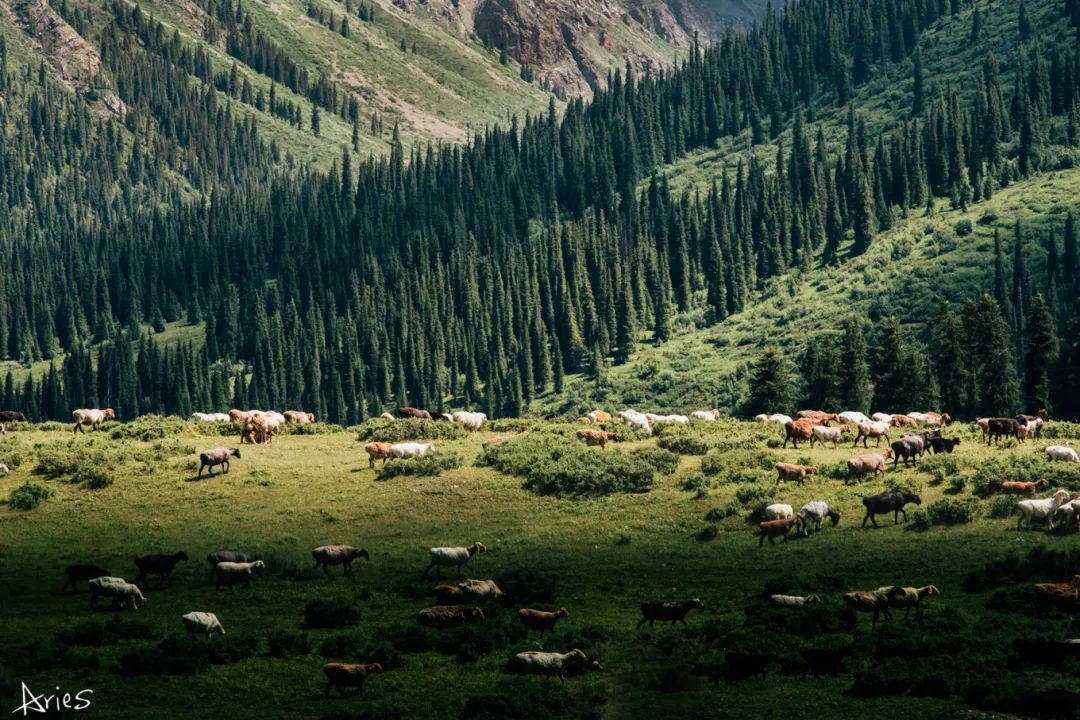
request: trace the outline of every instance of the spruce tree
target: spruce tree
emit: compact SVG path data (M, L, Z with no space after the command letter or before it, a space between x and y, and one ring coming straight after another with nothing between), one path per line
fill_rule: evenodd
M794 397L791 372L784 354L776 348L769 347L765 349L757 361L751 366L749 374L750 385L744 411L749 415L782 411L781 409L791 407Z
M866 354L865 338L857 321L853 317L845 322L840 343L838 375L839 394L842 406L848 409L869 413L871 397L869 371Z
M1025 403L1028 412L1034 412L1044 408L1053 412L1055 403L1054 393L1051 380L1059 356L1059 343L1052 314L1042 295L1037 293L1032 300L1031 308L1028 314L1025 341L1023 391Z

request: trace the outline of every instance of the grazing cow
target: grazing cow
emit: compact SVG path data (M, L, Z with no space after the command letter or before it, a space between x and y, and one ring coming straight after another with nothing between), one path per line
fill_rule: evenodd
M376 459L381 459L384 466L387 461L393 457L392 444L383 442L371 442L364 445L364 450L369 456L369 468L374 468Z
M933 437L928 440L930 447L934 454L938 454L942 453L951 454L956 447L961 444L961 439L950 439L937 437Z
M860 439L863 441L864 448L868 448L867 442L869 438L873 437L876 441L876 447L879 447L882 437L889 441L888 431L890 427L889 423L870 421L857 423L857 435L854 442L853 447L857 446Z
M665 601L651 601L644 603L640 606L642 617L636 627L640 628L647 621L652 628L656 621L669 622L673 625L678 621L686 625L685 618L689 611L695 609L704 609L704 605L700 599L693 598L686 601L677 602Z
M109 420L114 420L116 417L115 411L111 408L103 409L78 409L72 412L75 423L72 432L84 433L83 426L90 426L94 430L98 430L103 423Z
M862 502L866 508L866 514L861 526L865 528L868 519L875 527L879 527L876 521L876 514L882 514L890 511L894 512L894 524L898 523L898 517L902 512L907 522L907 517L904 505L911 503L921 505L921 498L915 494L904 492L885 492L864 498Z
M781 462L774 465L778 472L777 483L778 486L782 481L795 482L799 485L803 485L806 477L817 473L818 469L813 466L806 466Z
M902 457L904 461L906 467L910 459L912 467L917 464L917 458L925 452L926 444L926 440L920 435L910 435L900 438L898 441L891 443L891 449L894 455L894 469Z
M852 477L861 477L870 473L879 474L884 476L886 471L886 460L894 457L892 449L888 448L879 454L863 455L850 458L847 462L848 468Z
M1012 418L989 418L987 425L987 445L997 444L1001 437L1013 437L1019 442L1023 441L1021 434L1021 426L1019 422Z
M414 407L406 406L396 410L397 417L403 419L412 418L428 420L432 420L432 416L429 411L420 409Z
M799 420L789 421L784 424L785 434L785 439L782 447L786 448L786 444L790 440L794 449L798 449L797 443L799 440L810 441L813 436L814 421L807 419L801 419Z
M607 443L614 440L614 434L601 430L581 429L576 432L577 438L589 446L600 446L602 449L605 448Z
M801 531L803 527L803 519L801 515L796 515L793 517L784 519L768 520L762 521L759 525L758 535L760 548L767 537L771 545L775 545L774 537L783 537L782 542L787 542L789 534L793 527Z
M0 422L8 423L13 422L27 422L27 417L22 412L9 410L2 410L0 413Z
M1005 481L1001 482L1001 492L1004 494L1020 494L1034 497L1037 490L1041 487L1048 487L1048 481L1042 478L1041 480L1028 482L1010 481Z

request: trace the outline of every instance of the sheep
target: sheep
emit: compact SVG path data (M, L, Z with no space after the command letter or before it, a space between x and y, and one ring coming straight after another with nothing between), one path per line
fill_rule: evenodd
M889 610L889 599L886 593L878 591L855 591L842 594L842 598L844 602L853 608L856 612L873 613L872 624L876 624L879 615L883 615L887 619L892 619Z
M1049 461L1063 461L1076 463L1080 463L1080 457L1074 449L1063 445L1050 445L1045 450L1046 454Z
M392 422L396 419L393 414L388 412L384 412L379 415L379 419L388 421Z
M1078 517L1080 517L1080 498L1074 498L1073 500L1061 505L1056 512L1063 518L1060 522L1055 520L1056 525L1063 527L1069 531L1076 523Z
M487 418L486 414L481 412L475 412L457 411L452 414L452 420L461 424L467 430L471 432L479 430Z
M576 431L576 438L589 446L599 446L604 450L608 442L614 441L615 435L611 433L602 430L584 429L580 429Z
M818 469L813 466L808 466L779 462L774 466L778 472L777 485L784 481L795 482L799 485L803 485L806 477L817 473Z
M443 606L461 605L467 603L464 590L458 585L439 584L435 588L436 605Z
M1046 521L1050 531L1054 529L1054 516L1059 507L1069 500L1069 493L1063 489L1058 489L1051 498L1021 500L1016 506L1020 514L1017 523L1017 530L1023 525L1030 531L1032 520Z
M1035 588L1035 607L1037 616L1043 616L1051 609L1059 609L1070 614L1078 608L1078 597L1080 597L1080 575L1074 575L1070 583L1036 583Z
M181 617L182 622L189 634L204 634L208 639L215 634L222 635L226 634L218 618L214 613L194 611L186 614Z
M850 432L850 427L846 424L835 428L824 426L813 426L810 441L811 448L816 440L819 444L823 445L827 442L832 442L835 449L842 440L844 435Z
M487 580L467 579L458 584L458 588L462 590L466 597L472 602L491 601L502 597L503 593L494 580Z
M84 425L91 426L93 430L98 430L105 421L116 419L115 411L111 408L103 409L78 409L72 412L75 423L72 432L86 433L83 429Z
M894 469L902 457L906 468L910 459L912 467L917 464L917 458L924 453L926 446L926 441L921 435L907 435L902 437L897 441L891 443L891 449L894 455Z
M112 597L113 607L125 607L129 606L133 609L137 610L145 605L146 598L138 587L121 578L109 576L101 576L90 580L88 584L90 589L90 606L92 610L97 608L97 601L100 596Z
M880 412L875 412L877 413L873 413L870 419L876 422L882 422L891 423L893 419L894 415Z
M510 435L504 435L492 437L484 440L481 444L484 449L490 446L496 446L513 439L519 438L528 435L527 430Z
M838 414L839 419L845 423L856 424L872 421L871 419L861 412L857 411L845 411Z
M344 575L351 574L352 561L357 558L371 559L367 549L353 547L349 545L326 545L315 548L311 553L317 569L321 564L325 574L329 575L329 567L333 565L342 565Z
M1003 494L1022 494L1034 497L1038 488L1043 487L1048 487L1048 481L1041 479L1037 481L1022 482L1018 481L1005 481L1001 482L1000 487Z
M656 621L669 622L673 625L678 621L686 625L685 617L692 609L704 609L704 605L700 599L694 598L686 601L677 602L663 601L650 601L640 605L642 617L635 628L639 628L647 621L652 628Z
M176 565L181 561L185 561L189 559L185 552L181 551L170 555L152 554L134 558L134 563L138 569L138 573L135 584L140 587L144 586L148 575L159 575L159 580L171 586L171 574Z
M765 518L769 520L786 519L793 517L794 511L790 504L775 503L765 507Z
M0 463L0 474L6 474L10 473L10 468L4 463Z
M362 693L367 679L371 674L382 673L384 669L380 663L361 664L345 663L325 663L322 670L327 678L327 684L324 690L324 697L329 697L331 690L336 687L341 697L347 697L343 688L350 687L355 688L354 695Z
M815 530L821 531L821 522L826 516L830 518L833 528L839 524L841 517L841 513L823 501L811 501L803 506L797 513L802 519L802 532L804 536L809 534L809 526L813 525Z
M226 413L213 413L193 412L190 419L205 422L227 422L230 420L230 416Z
M224 466L223 473L228 473L230 468L230 460L233 456L240 460L240 450L236 448L231 448L219 447L200 453L200 466L197 477L200 479L204 468L209 468L209 475L213 477L213 467L220 465Z
M6 410L0 410L0 421L5 423L18 422L27 422L28 420L24 413L18 411Z
M756 422L763 424L769 422L769 415L763 413L754 416L753 419ZM694 416L693 412L691 416Z
M915 494L904 492L884 492L879 494L863 498L863 503L866 508L866 514L861 526L865 528L867 521L871 521L874 527L879 527L876 521L876 514L882 514L890 511L894 512L894 524L898 524L898 516L902 513L907 521L905 505L911 503L921 505L921 498Z
M767 520L759 523L758 538L759 536L759 547L763 545L765 539L767 538L772 546L775 544L774 538L778 536L784 537L782 542L787 542L788 535L793 527L800 529L802 528L802 520L801 516L796 516L785 519Z
M90 580L99 577L109 576L112 574L108 570L94 565L70 565L65 568L66 580L60 591L63 595L69 586L74 592L78 592L77 581Z
M422 576L426 577L432 566L436 569L437 575L441 575L441 566L457 566L459 577L462 569L476 553L481 552L487 549L482 543L477 542L467 547L438 547L430 548L430 561Z
M872 472L884 476L886 472L886 461L894 456L891 449L887 449L879 454L866 455L858 456L848 459L847 464L850 473L852 477L861 477Z
M857 435L854 442L853 447L857 446L860 439L863 441L864 448L868 448L868 439L872 437L876 439L876 447L880 447L881 438L884 437L887 442L889 442L889 437L888 432L890 427L889 423L871 421L857 422Z
M223 562L245 563L252 562L257 559L255 556L244 552L232 550L221 550L208 554L207 559L211 567L210 583L214 583L214 569L218 563Z
M417 621L421 626L447 629L459 627L471 621L485 621L485 615L480 608L469 606L435 606L421 609L417 616Z
M421 457L435 450L434 443L424 443L408 442L406 443L399 443L391 445L391 460L416 458Z
M586 655L579 649L574 649L567 653L531 651L514 654L508 662L508 671L513 673L543 675L557 675L563 682L567 674L579 674L588 670L603 670L598 662L589 662Z
M700 410L691 412L690 417L691 419L709 422L713 422L719 419L720 415L720 411L716 408L711 410L703 411ZM760 417L766 417L762 422L767 421L767 416L757 416Z
M549 612L527 608L523 608L518 611L516 618L529 628L535 630L539 631L541 638L545 632L553 632L557 621L562 618L568 617L569 613L565 608L561 608L553 612Z
M878 588L876 592L885 594L892 609L905 609L905 623L913 607L918 611L923 597L941 595L938 589L934 584L921 587L887 586Z
M585 417L589 419L592 423L597 424L609 422L613 419L610 413L599 409L597 409L586 413Z
M314 414L301 411L289 410L283 414L284 420L288 424L298 424L303 425L310 424L315 422L315 418Z
M631 427L641 430L647 435L651 435L652 431L649 419L643 414L633 409L620 411L619 415L624 422Z
M779 594L774 594L769 596L770 604L777 607L786 608L802 608L811 604L820 603L821 599L818 595L812 594L805 596L798 596Z
M376 459L381 459L384 466L387 461L393 458L392 444L383 442L370 442L365 444L363 449L369 455L369 468L374 468Z
M223 561L218 563L214 568L213 574L216 581L215 587L219 589L223 584L230 587L238 581L247 586L254 572L264 570L266 566L260 559L252 562L235 562Z
M776 413L778 414L773 414L768 417L768 422L778 424L783 426L792 421L793 419L789 416L782 414Z

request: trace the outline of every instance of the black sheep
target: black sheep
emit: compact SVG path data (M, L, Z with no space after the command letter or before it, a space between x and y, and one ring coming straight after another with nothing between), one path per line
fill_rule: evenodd
M142 587L148 575L157 575L164 580L167 584L171 585L171 573L178 562L188 560L188 555L182 551L171 555L153 554L135 558L134 563L138 569L135 586Z
M863 503L866 508L866 515L862 523L863 528L869 519L875 527L879 527L874 515L886 513L890 511L894 512L894 525L898 522L898 515L903 512L906 523L907 517L904 506L910 502L921 506L921 498L915 494L904 492L886 492L864 498Z
M677 602L651 601L641 604L642 618L636 627L640 628L646 621L653 628L655 621L669 622L673 625L677 622L681 622L685 625L685 617L691 609L703 609L704 605L699 599L694 598L687 601Z
M72 565L65 568L67 579L60 591L63 594L69 586L73 591L78 592L77 581L87 581L98 577L111 576L110 572L103 568L91 565Z

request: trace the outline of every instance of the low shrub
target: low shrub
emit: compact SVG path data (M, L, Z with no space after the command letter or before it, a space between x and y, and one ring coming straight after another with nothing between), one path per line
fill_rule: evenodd
M719 531L718 527L715 525L708 525L699 531L696 536L699 542L707 542L713 540L718 535Z
M72 483L94 490L103 489L112 485L114 481L113 475L106 470L96 465L82 464L78 468L72 477Z
M437 449L422 456L403 460L394 460L383 465L376 474L376 479L382 481L401 476L434 477L447 470L455 469L461 466L463 461L461 455L452 451L441 451Z
M678 430L672 429L666 429L656 442L659 447L680 455L705 455L709 449L709 443L702 437L691 429L680 426Z
M169 435L177 435L184 431L189 422L177 416L164 416L150 414L140 416L131 422L123 423L108 423L109 435L113 440L130 439L140 441L148 441L161 439Z
M999 519L1015 516L1017 512L1017 498L1006 496L998 496L993 498L986 504L986 513L989 518Z
M351 603L336 599L316 599L308 602L305 607L304 618L305 627L313 629L320 628L326 629L341 628L356 624L360 619L360 611Z
M9 507L16 510L28 511L35 509L53 495L53 491L29 480L11 491L8 501Z
M733 516L737 515L740 511L740 506L736 501L721 508L712 508L705 516L705 521L711 523L716 523Z
M949 526L971 522L975 513L975 500L965 500L945 499L918 509L913 513L912 528L917 531L924 531L935 525L940 526Z
M565 683L540 683L530 682L530 678L507 678L500 679L480 693L468 698L460 716L461 720L548 720L556 717L562 720L598 720L603 714L603 698L593 693L571 692Z
M111 672L127 677L195 674L204 670L211 664L208 656L195 640L184 638L168 638L156 646L129 651L118 656L116 664Z
M465 438L469 433L457 423L408 418L391 421L378 419L369 421L360 427L357 440L364 443L374 441L391 443L414 440L455 440Z
M760 486L748 486L737 489L735 496L737 501L745 506L752 503L770 500L775 496L775 488L764 487Z
M268 637L268 654L272 657L283 657L302 656L310 653L311 645L309 634L283 631L271 633Z
M56 447L43 450L39 453L37 462L32 470L33 474L42 475L50 479L54 479L65 476L73 475L86 460L86 453L67 447L61 448Z
M701 473L696 473L683 479L680 484L680 488L685 491L692 492L697 492L708 491L710 487L710 483Z
M329 659L343 659L357 657L362 643L362 638L354 634L340 634L331 636L322 642L319 648L319 655L324 658Z
M157 634L151 625L143 622L115 617L106 622L85 622L57 633L57 640L64 644L83 646L100 646L113 645L122 640L138 640L153 639Z
M494 576L497 585L503 592L507 603L518 605L526 605L536 603L554 603L556 595L556 582L555 577L537 570L525 569L523 570L510 570L499 573Z
M669 475L673 473L677 470L679 462L679 456L675 453L659 447L641 447L631 451L630 456L635 459L641 461L650 466L656 471L663 475Z
M601 495L619 492L637 493L649 491L652 487L654 468L639 456L614 452L599 452L569 441L565 437L539 433L526 436L509 443L486 446L477 464L493 466L502 473L524 477L526 489L541 494L568 495Z

